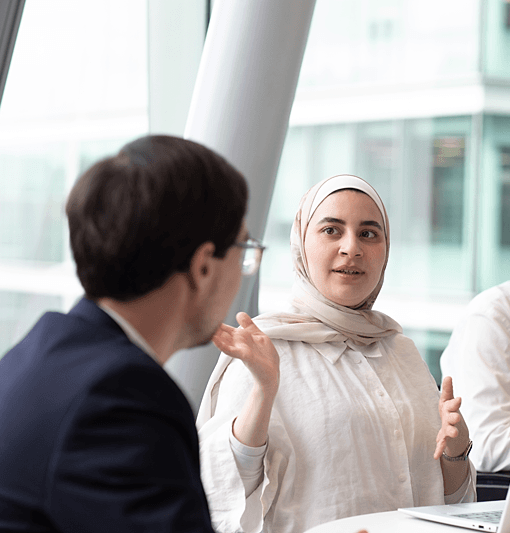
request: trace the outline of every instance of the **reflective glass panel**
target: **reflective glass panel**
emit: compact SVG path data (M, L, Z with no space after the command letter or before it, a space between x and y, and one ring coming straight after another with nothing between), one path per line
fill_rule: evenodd
M317 0L314 16L300 80L301 87L312 87L353 84L371 84L389 82L416 82L446 79L472 74L478 72L480 7L479 0L433 0L426 2L415 0ZM504 6L502 0L491 0L499 3L502 11ZM509 55L500 52L501 60Z
M64 141L49 143L45 142L25 144L0 142L0 163L3 178L0 193L0 260L13 260L51 262L63 261L65 245L64 240L64 215L62 206L66 190L66 147Z
M343 125L314 126L290 128L271 205L265 240L269 247L261 268L262 284L287 287L292 283L289 246L290 229L302 194L316 182L334 174L353 173L368 181L377 190L384 202L390 219L391 237L390 259L386 273L385 292L406 293L411 289L415 295L466 295L472 292L473 266L473 212L468 207L468 197L473 177L470 169L471 117L446 117L442 118Z
M472 292L473 266L473 212L467 208L473 172L474 159L469 149L471 140L471 117L445 117L442 118L405 121L402 141L405 147L402 156L403 179L400 196L395 195L401 205L398 216L391 217L392 231L392 247L387 281L388 289L404 292L411 290L415 295L434 295L451 296L468 295Z
M31 294L23 292L0 291L0 357L25 335L27 331L39 317L44 312L50 310L61 310L63 303L60 297L36 294Z
M26 331L45 309L67 309L81 292L71 260L64 209L66 195L79 174L100 158L115 152L126 142L148 131L147 20L147 0L90 0L86 2L70 2L66 0L27 0L25 5L0 111L0 167L3 171L0 196L0 347L6 347L19 337L19 332Z
M484 117L483 130L481 177L479 187L478 202L480 214L478 221L477 290L480 291L510 279L510 117L489 115Z
M506 0L484 0L483 3L485 24L484 28L483 51L483 70L486 75L496 78L510 78L510 63L509 59L510 51L510 3Z

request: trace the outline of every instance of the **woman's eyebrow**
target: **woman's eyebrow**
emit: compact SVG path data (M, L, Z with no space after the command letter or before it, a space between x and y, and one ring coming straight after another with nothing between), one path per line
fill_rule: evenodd
M325 217L321 219L317 224L318 225L325 223L335 223L339 224L344 225L346 224L344 220L335 218L333 217Z
M333 217L323 217L316 225L320 225L324 223L334 223L342 225L346 225L346 222L344 220ZM383 229L381 225L376 221L370 220L366 220L368 221L364 221L360 222L360 226L373 226L377 228L382 231L383 231Z
M383 231L383 229L381 225L376 221L373 221L369 220L367 221L363 221L359 224L362 226L373 226L377 228L382 231Z

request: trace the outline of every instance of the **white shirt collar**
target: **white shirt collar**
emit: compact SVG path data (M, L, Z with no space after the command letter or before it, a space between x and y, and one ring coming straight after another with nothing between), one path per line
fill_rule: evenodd
M124 332L131 342L147 354L159 364L156 353L154 351L148 343L142 336L126 319L108 307L98 303L96 304L115 321Z
M377 358L382 356L380 343L375 342L369 345L363 346L356 345L349 339L345 340L347 341L340 342L312 343L313 348L317 351L331 363L336 364L339 358L343 355L346 350L350 350L354 352L359 353L363 356L369 358Z

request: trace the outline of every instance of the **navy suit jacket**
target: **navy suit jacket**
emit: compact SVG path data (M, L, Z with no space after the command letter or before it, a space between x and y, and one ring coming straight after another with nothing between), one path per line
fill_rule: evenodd
M92 301L83 298L68 314L46 313L21 342L0 359L0 532L143 532L212 532L206 498L200 481L198 440L191 408L179 388L155 361L130 341L120 327Z

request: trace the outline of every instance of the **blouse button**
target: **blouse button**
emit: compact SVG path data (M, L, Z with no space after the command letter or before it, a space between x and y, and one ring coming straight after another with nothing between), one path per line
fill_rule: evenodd
M400 430L395 430L394 434L396 438L400 438L401 437L401 433Z
M402 474L400 474L398 478L401 483L402 481L402 483L406 481L407 477L406 475Z
M378 395L380 396L384 396L384 391L382 389L378 389L377 392Z

